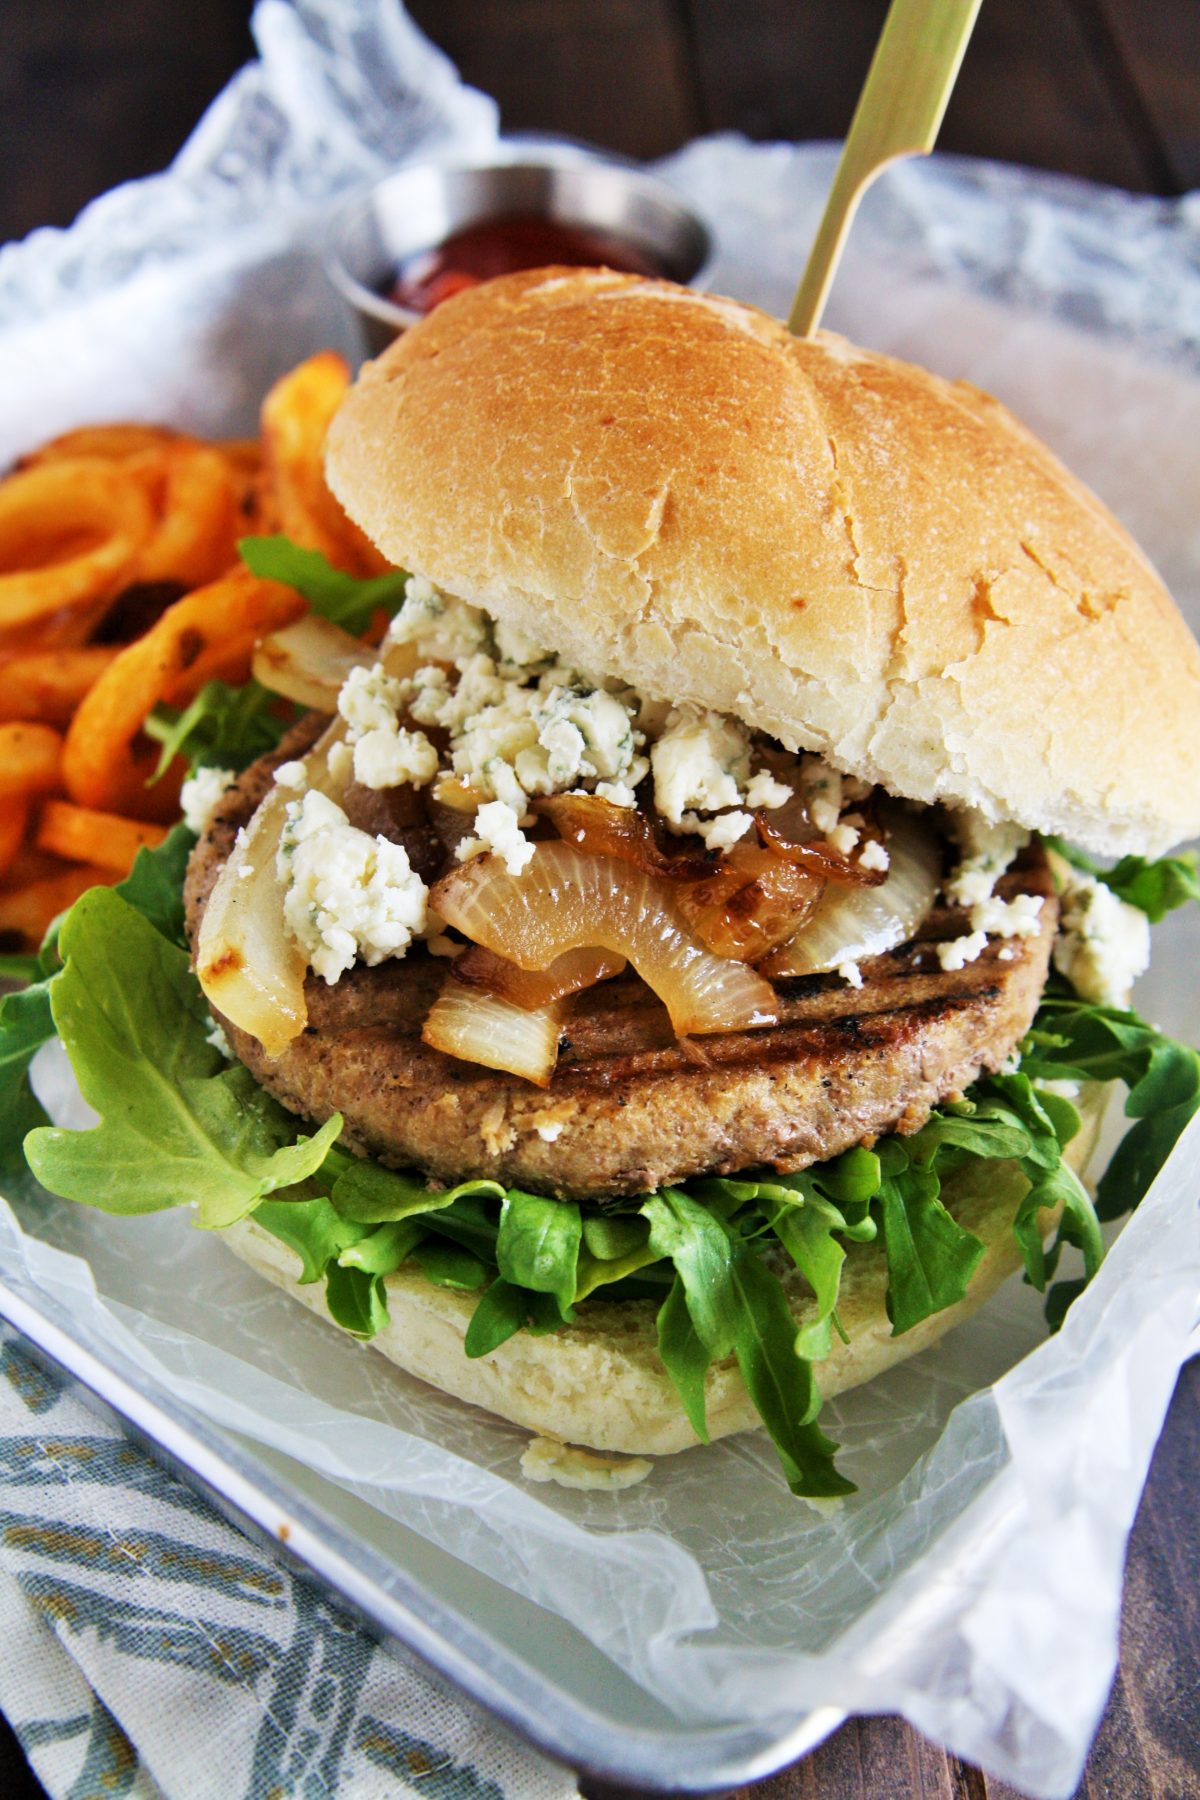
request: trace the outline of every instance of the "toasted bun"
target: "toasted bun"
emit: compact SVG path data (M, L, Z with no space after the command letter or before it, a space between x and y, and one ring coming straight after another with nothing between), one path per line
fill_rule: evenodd
M656 1350L656 1302L589 1300L578 1309L578 1323L546 1336L519 1333L486 1357L469 1361L463 1351L464 1335L478 1296L434 1286L410 1263L386 1279L390 1321L370 1343L404 1370L538 1434L603 1451L656 1455L692 1447L697 1441ZM978 1308L1021 1261L1010 1227L1028 1184L1014 1163L973 1164L944 1185L943 1198L960 1224L980 1238L986 1249L965 1300L895 1338L886 1314L886 1260L880 1243L848 1247L837 1311L849 1342L834 1339L833 1354L816 1368L819 1389L826 1398L860 1384L930 1345ZM298 1285L298 1256L263 1229L246 1220L221 1236L253 1268L328 1318L321 1284ZM706 1383L707 1417L712 1439L761 1425L732 1357L710 1368ZM1082 1167L1096 1141L1105 1089L1092 1090L1082 1130L1067 1152L1075 1167ZM802 1278L793 1270L783 1277L798 1326L812 1321L815 1305ZM1042 1222L1048 1233L1054 1216L1046 1213Z
M1200 651L1145 557L1102 505L996 400L826 334L803 341L749 306L609 272L556 271L506 277L451 300L366 367L329 432L328 478L340 501L390 560L483 607L594 676L618 676L651 697L710 706L910 799L967 806L1107 852L1159 852L1200 829Z

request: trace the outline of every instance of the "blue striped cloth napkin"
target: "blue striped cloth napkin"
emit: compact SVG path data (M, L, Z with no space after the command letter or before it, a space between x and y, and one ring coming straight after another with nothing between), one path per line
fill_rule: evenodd
M74 1384L43 1369L9 1328L0 1326L0 1707L53 1800L405 1800L570 1800L575 1780L374 1643L348 1616L239 1534L205 1502L85 1406Z

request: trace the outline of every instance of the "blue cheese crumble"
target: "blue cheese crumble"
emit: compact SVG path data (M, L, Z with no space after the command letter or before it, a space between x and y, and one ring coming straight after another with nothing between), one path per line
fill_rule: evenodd
M321 792L312 790L288 805L275 864L284 887L284 920L315 973L331 985L359 959L372 967L387 958L403 954L412 940L426 929L428 889L411 867L404 848L379 835L375 837L352 826L341 806Z
M1150 958L1150 928L1146 915L1120 898L1102 882L1052 854L1052 865L1061 900L1060 930L1053 950L1053 962L1084 1000L1096 1005L1124 1008L1128 1005L1134 980L1147 969Z
M182 783L180 799L184 825L198 836L203 834L212 812L224 794L237 780L236 772L223 768L199 768Z

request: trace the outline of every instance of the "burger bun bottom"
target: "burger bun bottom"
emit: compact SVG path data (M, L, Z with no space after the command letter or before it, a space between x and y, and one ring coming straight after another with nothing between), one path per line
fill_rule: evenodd
M577 1322L543 1337L520 1332L485 1357L467 1359L462 1344L478 1295L433 1286L409 1263L386 1278L389 1321L369 1344L411 1375L545 1437L606 1452L661 1456L698 1443L657 1352L655 1300L608 1302L594 1297L577 1308ZM848 1246L837 1305L847 1343L835 1336L830 1356L816 1366L817 1384L826 1399L854 1387L928 1347L976 1310L1021 1263L1011 1226L1028 1183L1010 1161L971 1164L944 1184L942 1198L958 1222L986 1246L966 1299L895 1337L886 1313L886 1262L881 1242ZM222 1232L223 1239L250 1266L328 1320L322 1283L298 1284L299 1259L288 1247L249 1218ZM711 1440L761 1425L732 1356L710 1367L706 1382L707 1419ZM1106 1089L1098 1088L1083 1096L1083 1125L1065 1158L1082 1173L1099 1135ZM816 1305L804 1280L790 1265L782 1276L798 1328L813 1321ZM1047 1210L1041 1219L1044 1235L1053 1230L1055 1213Z

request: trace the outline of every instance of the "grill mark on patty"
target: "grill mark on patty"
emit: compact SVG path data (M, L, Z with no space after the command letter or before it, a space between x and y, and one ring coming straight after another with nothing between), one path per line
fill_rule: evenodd
M934 946L970 929L963 910L939 904L910 944L861 964L863 987L851 988L834 974L778 982L781 1018L776 1026L677 1043L662 1004L632 972L571 998L565 1014L558 1067L547 1090L446 1056L421 1043L420 1030L448 966L421 951L371 969L357 966L332 987L310 976L306 989L310 1023L277 1060L268 1059L256 1040L225 1023L232 1047L267 1089L294 1112L318 1121L342 1110L347 1144L394 1167L421 1167L441 1183L484 1172L529 1189L595 1199L629 1194L706 1172L730 1173L756 1165L793 1170L894 1130L916 1131L938 1101L959 1094L982 1070L998 1068L1027 1029L1041 995L1058 911L1044 854L1032 846L996 886L1001 899L1029 892L1045 897L1038 935L1009 941L1013 960L1001 961L996 941L963 970L942 970ZM271 755L252 766L219 805L191 861L184 894L193 945L205 904L237 833L270 786L275 766L309 748L326 721L304 720ZM538 1122L562 1125L552 1142L538 1136Z

